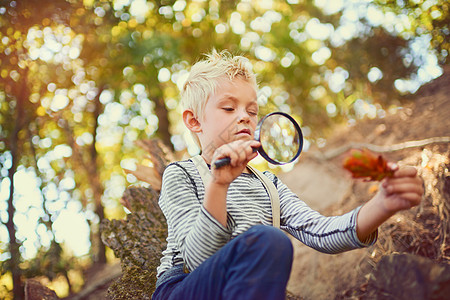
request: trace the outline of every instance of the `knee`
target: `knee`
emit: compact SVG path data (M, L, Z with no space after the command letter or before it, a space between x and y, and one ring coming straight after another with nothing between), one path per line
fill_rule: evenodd
M271 226L259 225L255 225L247 232L251 233L254 238L250 240L252 243L256 243L258 248L262 251L266 251L269 254L273 256L277 256L285 258L288 260L292 260L293 253L293 249L292 244L290 240L286 234L281 230L277 228Z

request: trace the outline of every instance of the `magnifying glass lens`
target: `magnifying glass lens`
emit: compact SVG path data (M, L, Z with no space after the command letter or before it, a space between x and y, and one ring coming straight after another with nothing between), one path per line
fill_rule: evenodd
M299 134L299 127L296 127L296 123L284 114L274 113L264 118L261 124L260 133L260 137L261 147L263 151L267 156L266 158L272 163L279 164L284 164L293 161L298 155L301 150L301 140Z

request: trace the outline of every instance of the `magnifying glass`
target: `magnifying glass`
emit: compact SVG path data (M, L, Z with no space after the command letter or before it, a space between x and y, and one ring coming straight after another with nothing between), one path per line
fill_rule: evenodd
M276 165L280 165L292 162L300 155L303 147L303 136L299 125L289 114L282 112L273 112L263 117L258 123L255 132L255 140L259 141L262 145L255 150L269 162ZM219 168L230 163L230 157L225 157L214 162L215 167Z

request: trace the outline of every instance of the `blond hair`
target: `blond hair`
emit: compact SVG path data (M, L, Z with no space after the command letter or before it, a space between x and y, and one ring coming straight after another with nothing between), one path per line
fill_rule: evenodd
M253 72L251 64L247 58L238 55L234 56L226 50L219 52L213 48L210 54L206 54L206 59L197 62L193 65L186 81L183 86L181 93L181 102L184 110L191 109L195 118L203 117L203 112L206 104L209 97L215 93L221 82L225 79L232 80L236 78L242 79L253 85L257 88L256 76ZM196 134L192 132L191 133L197 146L201 147L199 140Z

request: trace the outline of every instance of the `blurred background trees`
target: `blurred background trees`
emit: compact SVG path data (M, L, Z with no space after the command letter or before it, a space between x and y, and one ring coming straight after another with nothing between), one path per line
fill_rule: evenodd
M113 257L101 243L98 226L102 218L120 218L126 215L118 201L126 187L137 180L131 175L124 176L122 168L131 168L142 154L133 143L139 139L158 137L175 150L195 153L195 147L184 140L189 138L180 122L179 89L192 64L213 48L241 54L249 58L259 76L260 88L258 99L263 114L277 109L292 114L302 125L308 144L323 145L330 130L335 125L361 118L383 117L386 111L402 105L405 95L415 92L421 85L441 74L441 66L448 63L450 29L449 4L445 0L347 1L315 0L204 1L88 0L81 1L63 0L0 0L0 211L0 261L1 267L0 298L22 299L24 277L46 276L61 297L75 291L82 285L82 270L93 264L103 264Z

